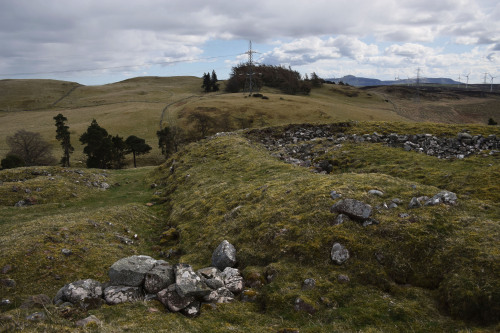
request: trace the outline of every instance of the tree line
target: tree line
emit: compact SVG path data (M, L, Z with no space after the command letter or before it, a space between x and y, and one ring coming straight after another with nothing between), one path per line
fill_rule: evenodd
M106 169L113 168L117 169L122 168L125 164L125 156L129 154L133 154L133 163L136 168L136 156L146 154L151 151L152 147L147 144L144 139L131 135L125 139L117 135L112 136L102 127L94 119L85 132L79 137L79 141L84 145L83 151L86 156L86 166L90 168L99 168ZM54 165L56 161L52 154L50 144L41 137L40 133L31 132L24 130L19 130L13 135L7 137L7 143L9 146L10 150L5 158L1 160L1 165L2 169L14 168L24 166L47 165ZM60 143L63 153L59 164L64 167L70 167L70 155L74 152L74 148L71 143L71 138L69 128L66 124L67 120L61 113L54 117L56 129L56 138Z

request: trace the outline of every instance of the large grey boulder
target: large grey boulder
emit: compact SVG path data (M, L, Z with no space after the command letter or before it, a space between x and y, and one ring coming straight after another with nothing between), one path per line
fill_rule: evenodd
M202 297L210 293L211 289L201 279L193 270L191 266L187 264L176 264L175 267L175 281L176 289L179 295L183 297Z
M104 298L107 304L112 305L128 302L134 302L143 299L142 291L140 287L120 286L110 286L104 289Z
M174 268L166 262L162 260L158 260L156 265L152 269L146 273L144 283L144 288L146 292L151 294L155 294L162 290L166 288L170 285L175 283L175 277Z
M54 303L57 305L61 304L65 302L69 302L85 310L95 309L100 307L104 301L102 297L103 295L103 288L101 283L92 279L87 279L85 280L81 280L67 284L58 291L54 299Z
M345 261L349 259L349 251L344 246L337 242L333 244L331 251L331 258L333 262L339 265L343 264Z
M110 267L109 272L110 281L111 285L120 285L137 287L143 284L146 274L154 267L157 262L156 260L148 256L142 255L136 255L124 258L117 261Z
M371 216L372 212L372 207L369 205L357 200L347 198L349 199L344 199L339 201L333 205L330 209L332 213L339 213L344 214L355 220L362 221L367 219Z
M169 310L173 312L177 312L183 309L196 300L193 296L185 297L178 294L176 284L173 284L168 287L157 294L158 300L166 306Z
M223 240L216 249L213 253L212 258L212 265L222 271L227 267L233 267L237 264L236 254L236 250L233 245L226 240Z

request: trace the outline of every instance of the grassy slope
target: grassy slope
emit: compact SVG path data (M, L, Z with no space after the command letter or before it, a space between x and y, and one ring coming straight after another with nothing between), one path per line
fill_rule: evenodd
M464 323L445 314L498 317L499 287L498 219L500 208L496 202L483 201L482 195L470 197L462 190L457 191L460 202L457 207L437 206L408 211L405 206L414 195L434 195L441 190L428 184L435 166L427 156L375 146L382 153L388 151L376 166L387 169L372 173L339 172L333 175L320 175L278 161L257 145L238 135L231 135L192 144L175 157L175 172L169 172L170 162L157 169L146 168L108 172L107 182L121 184L102 192L82 185L76 197L66 195L74 191L75 174L62 172L60 168L45 169L58 181L60 191L44 204L25 208L3 207L0 227L1 267L8 263L16 265L15 269L2 277L12 278L18 283L15 289L0 287L1 298L13 299L18 307L28 295L45 293L51 296L65 283L83 278L95 278L104 282L108 266L119 257L140 253L160 258L160 253L172 250L180 254L168 260L191 263L197 268L209 265L212 251L222 239L227 239L237 247L239 262L247 281L265 281L266 273L277 272L277 276L272 282L254 290L259 295L257 303L237 303L219 306L215 309L204 308L201 316L195 320L164 312L163 307L156 302L104 307L90 312L104 321L101 332L142 331L204 332L209 331L273 332L286 327L300 327L301 332L361 331L374 332L475 330L489 332L496 327L481 327L471 322ZM333 202L329 196L331 189L376 206L397 196L406 203L395 210L383 210L375 214L381 225L364 227L353 221L334 227L329 209ZM48 306L49 321L38 324L26 322L23 317L36 310L15 308L6 313L27 330L72 330L73 321L88 315L77 311L64 314ZM6 182L10 179L29 178L31 168L0 172L4 181L0 189L8 191L12 186L27 187L41 186L48 191L52 187L36 177L21 183ZM402 160L401 169L418 162L427 178L389 175L393 160ZM351 257L342 267L332 264L328 254L332 245L337 240L348 247ZM293 304L298 296L319 310L313 315L294 311ZM148 209L144 205L154 192L148 186L153 178L160 186L157 201L166 203ZM391 130L394 124L378 123L363 123L350 131ZM452 174L468 167L461 161L440 164L440 171ZM131 237L136 232L140 239L132 246L123 245L115 235ZM305 278L314 278L318 286L312 290L301 290L301 283ZM384 198L367 195L372 187L384 191ZM476 188L481 187L482 173L471 174ZM368 152L369 146L347 146L346 150ZM490 157L474 162L484 166L498 162ZM346 285L336 281L339 274L348 275L351 281ZM102 177L100 170L85 170L86 176ZM61 255L61 248L70 248L74 254L68 258ZM361 172L364 164L351 163L351 171ZM177 240L170 237L169 227L174 227L180 236ZM445 189L454 182L452 175L447 184L438 184ZM397 217L402 212L409 212L410 218ZM368 153L365 159L367 165L374 161ZM12 325L12 320L2 319L2 325ZM429 125L424 125L414 131L423 132ZM378 262L375 253L384 259Z
M5 156L8 151L6 137L21 129L42 133L42 137L53 145L56 157L61 154L58 143L55 139L55 129L53 117L60 113L67 117L75 152L71 157L76 163L85 159L78 139L94 118L111 134L126 137L132 134L143 138L154 148L152 153L138 158L140 165L158 164L161 159L156 136L163 110L169 106L163 118L163 122L177 122L186 128L190 127L187 117L189 113L200 107L205 110L212 109L209 113L214 117L228 111L234 128L241 128L235 118L253 119L253 126L274 125L292 122L328 122L340 120L405 120L392 111L392 106L375 95L359 91L357 96L348 97L344 91L356 88L326 86L321 89L313 90L311 96L289 96L270 91L264 91L271 99L245 98L244 94L203 94L200 87L200 79L195 77L143 77L101 86L79 86L68 95L61 99L76 84L62 81L38 80L7 80L1 81L3 91L0 100L0 156ZM35 101L26 107L20 107L22 100ZM178 122L177 115L184 116ZM16 104L17 108L9 106Z

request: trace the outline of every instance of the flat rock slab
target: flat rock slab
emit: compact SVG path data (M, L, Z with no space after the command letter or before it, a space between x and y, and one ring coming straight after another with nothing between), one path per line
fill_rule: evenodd
M118 260L109 268L109 274L111 285L118 285L138 287L144 282L145 275L156 265L157 261L149 256L141 255L135 255Z
M343 199L333 205L330 209L332 213L339 213L344 214L355 220L362 221L367 219L371 216L372 212L372 208L370 205L354 199Z

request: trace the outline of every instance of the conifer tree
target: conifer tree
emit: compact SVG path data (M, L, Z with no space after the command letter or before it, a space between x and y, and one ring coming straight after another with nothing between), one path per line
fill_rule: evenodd
M133 155L134 168L136 168L136 155L142 155L148 153L149 153L152 148L152 147L147 144L144 139L138 137L134 135L130 135L125 141L126 148L125 153L126 154L132 153Z
M210 82L211 88L212 91L215 92L219 91L219 87L217 75L216 76L215 70L213 70L211 76Z
M61 146L63 149L63 156L60 162L63 167L70 167L70 154L74 152L74 147L71 145L69 127L64 124L68 119L61 114L54 117L56 128L56 139L61 142Z

